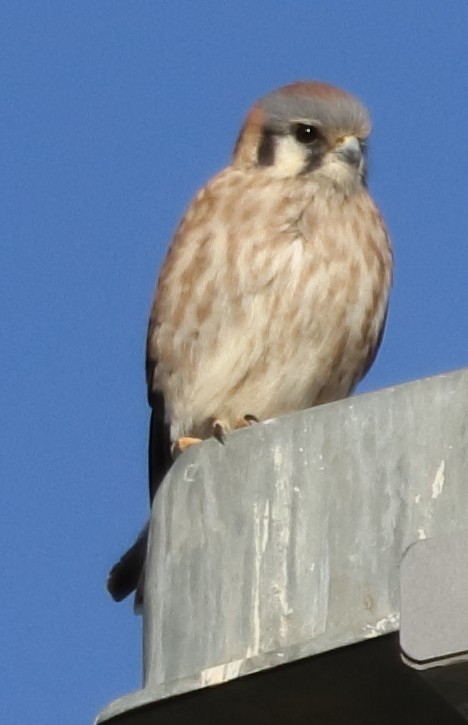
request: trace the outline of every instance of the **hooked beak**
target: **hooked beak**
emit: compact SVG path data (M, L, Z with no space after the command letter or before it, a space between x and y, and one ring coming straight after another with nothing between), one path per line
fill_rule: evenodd
M363 152L361 144L357 137L353 136L348 136L341 140L341 143L335 147L334 152L337 156L343 159L347 163L354 166L359 166L363 156Z

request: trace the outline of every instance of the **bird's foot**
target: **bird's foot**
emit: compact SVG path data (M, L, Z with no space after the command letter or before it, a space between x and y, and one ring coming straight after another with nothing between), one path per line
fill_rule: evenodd
M194 445L201 443L203 439L192 437L181 437L176 440L172 446L172 455L173 459L177 458L178 456L188 448Z
M216 438L220 443L224 444L226 439L226 434L229 428L222 420L216 418L212 420L211 427L211 432L212 436Z
M238 421L237 422L234 427L235 429L239 429L243 428L248 427L255 423L260 423L259 419L255 416L250 414L246 414L245 416Z
M176 440L172 446L172 454L174 460L177 457L188 448L192 446L200 443L203 439L192 437L181 437ZM224 444L226 440L226 435L230 428L228 424L222 420L215 417L211 422L211 435L221 443ZM258 423L259 419L253 415L247 414L235 424L234 429L240 429L246 427L248 427L254 423Z
M224 444L226 440L226 435L232 427L220 419L216 418L212 420L211 427L211 435L217 439L220 443ZM246 427L248 427L254 423L258 423L259 419L255 416L247 413L244 417L237 421L233 428L234 429L240 429Z

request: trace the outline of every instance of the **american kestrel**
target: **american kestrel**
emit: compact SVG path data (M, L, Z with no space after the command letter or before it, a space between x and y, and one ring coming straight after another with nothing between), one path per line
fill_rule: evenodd
M162 267L149 319L146 366L149 401L152 408L149 451L151 500L170 465L174 452L213 434L222 439L226 432L255 420L259 421L347 397L373 364L384 330L392 272L392 253L386 226L368 190L366 176L366 142L371 128L367 109L352 95L326 83L305 81L287 85L261 98L248 113L235 145L231 163L199 191L180 222ZM146 553L146 529L135 544L114 567L109 576L108 588L114 599L121 600L136 587Z

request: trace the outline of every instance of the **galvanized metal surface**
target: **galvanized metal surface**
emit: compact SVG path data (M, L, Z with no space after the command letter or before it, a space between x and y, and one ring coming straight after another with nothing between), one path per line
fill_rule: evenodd
M449 535L438 536L415 543L406 551L401 564L401 620L400 640L405 662L410 666L420 671L421 675L468 721L468 531L460 531Z
M399 562L406 547L418 540L468 527L468 432L466 422L468 406L468 371L464 370L320 407L231 434L224 446L213 440L191 449L179 458L161 488L153 507L144 623L145 689L114 702L100 715L100 722L142 704L213 684L395 630L399 622Z
M406 551L401 564L401 646L409 664L418 669L424 669L435 664L452 663L463 660L468 661L468 531L462 531L454 534L441 536L418 542ZM465 486L468 486L468 470L465 474Z

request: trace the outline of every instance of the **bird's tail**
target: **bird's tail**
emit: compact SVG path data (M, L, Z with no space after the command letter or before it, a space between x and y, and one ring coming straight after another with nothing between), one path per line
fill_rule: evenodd
M112 568L107 578L107 590L115 601L122 601L136 589L134 608L135 612L139 612L142 608L143 598L145 562L147 551L149 521L138 536L134 543ZM172 464L170 445L169 428L165 421L164 406L164 400L161 393L156 392L151 395L150 403L153 407L150 422L148 455L150 502L151 504L164 477Z
M135 610L138 610L142 600L143 587L144 581L144 567L147 550L148 535L149 523L147 523L140 533L131 547L112 568L108 576L107 583L107 590L115 601L121 601L124 599L136 589L137 591L135 599Z

